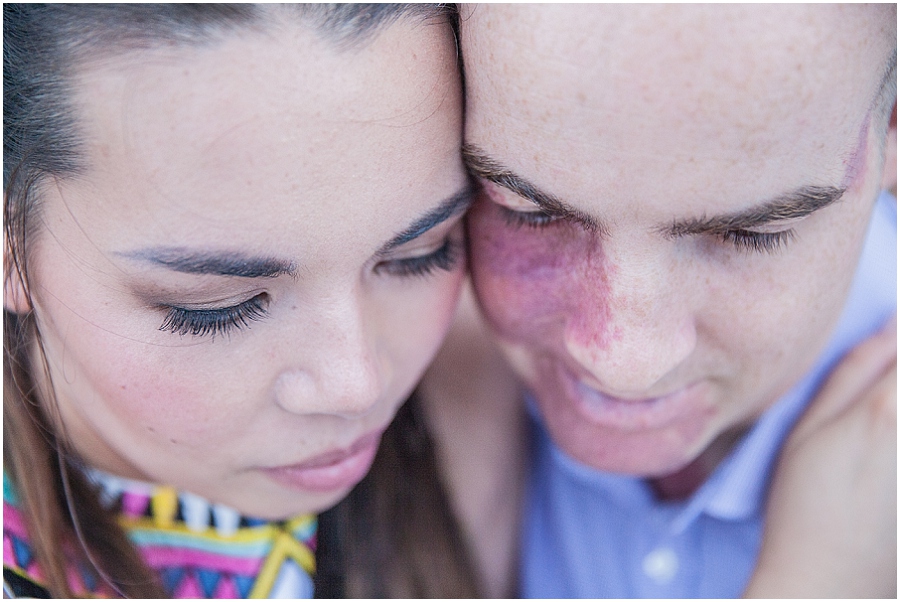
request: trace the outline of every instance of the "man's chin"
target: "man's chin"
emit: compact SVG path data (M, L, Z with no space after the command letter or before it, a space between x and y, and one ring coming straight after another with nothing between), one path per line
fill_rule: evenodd
M662 431L616 433L612 432L599 433L577 432L589 430L548 421L548 429L556 445L567 455L578 462L596 470L653 479L674 475L688 468L701 454L705 446L701 441L685 441L681 433Z
M677 474L692 464L692 458L679 458L675 461L670 457L651 456L643 455L637 457L629 455L626 450L618 453L611 453L605 450L582 453L573 452L562 448L565 453L580 463L597 470L642 478L653 479L662 478Z

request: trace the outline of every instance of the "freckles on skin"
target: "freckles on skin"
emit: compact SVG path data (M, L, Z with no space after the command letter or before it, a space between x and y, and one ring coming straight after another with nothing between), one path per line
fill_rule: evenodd
M209 390L204 390L202 379L192 373L187 362L181 362L182 369L175 368L179 363L139 348L143 353L136 354L108 339L96 347L109 350L106 361L82 367L84 376L91 382L91 386L121 421L143 427L147 437L164 446L173 445L200 446L211 437L216 438L228 424L226 417L230 414L229 405L223 401L214 405L205 400ZM120 366L115 379L109 379L105 371L90 370L92 366Z
M608 275L612 268L604 254L597 234L589 231L579 225L561 220L541 228L509 224L502 208L482 197L469 214L472 277L480 300L488 319L499 335L510 342L546 345L560 326L564 326L579 343L594 347L606 347L611 334L609 327L610 295Z
M98 383L98 390L108 402L109 407L117 408L122 419L144 427L149 437L164 445L170 444L177 445L179 441L196 442L202 441L210 426L209 419L215 420L215 416L198 417L197 406L201 393L150 375L147 371L135 370L125 375L129 377L130 386L126 389L104 391L103 383Z

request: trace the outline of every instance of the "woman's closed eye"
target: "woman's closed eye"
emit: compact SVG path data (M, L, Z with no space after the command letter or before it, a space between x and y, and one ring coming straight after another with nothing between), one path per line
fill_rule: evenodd
M167 306L168 312L159 330L170 332L183 336L189 334L196 337L209 337L213 339L218 335L227 335L235 331L249 328L251 322L260 320L266 316L269 296L265 293L261 293L245 301L228 307L191 309L177 306Z
M451 234L447 236L438 248L427 254L395 259L384 259L375 265L374 270L376 274L385 274L398 277L413 277L428 276L436 270L452 271L458 266L463 255L463 245L458 235Z

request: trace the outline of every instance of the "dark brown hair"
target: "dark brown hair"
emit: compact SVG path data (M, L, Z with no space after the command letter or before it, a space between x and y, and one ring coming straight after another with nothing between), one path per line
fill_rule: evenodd
M436 469L436 450L425 423L425 417L415 394L400 410L384 436L371 471L346 499L319 517L316 584L316 597L380 598L387 597L414 598L434 597L461 598L481 597L474 567Z
M135 4L57 5L5 4L4 9L4 176L5 278L19 280L28 301L28 255L39 233L41 186L51 180L75 177L84 169L77 118L69 103L73 74L81 62L100 53L110 54L166 44L206 44L239 27L264 26L270 9L249 5L167 5ZM319 534L317 590L318 595L462 597L476 594L473 572L435 468L434 450L414 404L407 404L386 434L371 473L340 506L323 516ZM79 462L60 427L51 383L41 391L35 374L48 374L38 326L32 312L16 314L4 310L4 469L14 484L35 553L53 597L72 597L65 570L72 561L91 567L120 595L132 597L165 597L160 584L77 467ZM410 16L455 27L456 10L446 5L296 5L288 9L342 49L365 43L382 28Z

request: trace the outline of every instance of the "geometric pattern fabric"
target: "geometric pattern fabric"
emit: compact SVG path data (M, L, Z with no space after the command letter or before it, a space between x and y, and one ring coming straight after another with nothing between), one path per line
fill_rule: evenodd
M207 504L204 521L203 506L195 495L179 496L172 488L143 486L132 488L119 484L115 495L106 497L106 502L118 510L120 523L151 569L157 573L166 592L173 598L309 598L313 595L312 579L315 569L316 515L305 515L282 521L267 521L232 515ZM34 561L24 524L15 505L15 495L4 473L3 548L4 568L37 584L43 583L40 569ZM113 591L96 577L94 572L81 567L72 567L69 580L74 591L92 596L109 597Z

